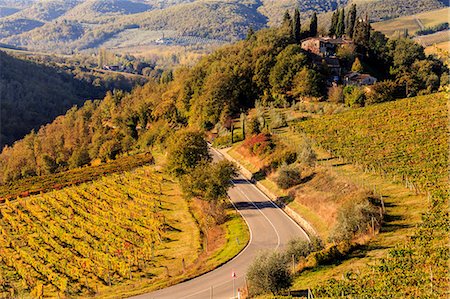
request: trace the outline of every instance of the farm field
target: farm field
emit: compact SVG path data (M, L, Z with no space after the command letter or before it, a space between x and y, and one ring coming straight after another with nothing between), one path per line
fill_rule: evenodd
M66 298L95 296L101 298L117 297L121 294L131 295L169 285L197 275L214 267L233 257L245 246L248 235L241 217L229 216L230 220L221 227L224 241L205 255L198 225L192 214L189 203L183 199L175 182L152 166L145 166L132 171L106 176L94 182L6 202L0 209L0 226L2 237L0 241L0 278L0 296L7 296L12 294L36 298L40 296ZM242 246L236 246L234 241L239 236Z
M446 105L447 101L445 93L431 95L405 99L355 110L335 116L327 116L319 120L312 120L298 124L295 129L313 138L322 148L326 149L336 157L341 157L357 165L362 169L377 172L396 181L405 182L418 191L430 190L436 186L443 187L447 181L447 145L446 138L447 118ZM350 122L353 126L347 126Z
M414 40L423 46L426 47L434 45L441 45L441 47L445 48L445 46L447 51L448 49L448 43L450 39L450 30L444 30L446 31L435 32L437 33L421 36L415 37Z
M393 37L400 32L403 32L406 28L411 36L413 34L417 31L421 29L419 23L423 24L424 27L429 27L437 25L448 21L450 11L449 7L441 9L434 10L414 15L401 17L371 24L374 29L383 33L389 37Z
M54 174L50 174L37 177L31 177L11 182L6 184L0 185L0 203L4 202L4 198L14 199L19 196L24 197L34 194L37 194L85 182L94 180L105 175L118 172L127 171L143 165L154 163L154 158L151 153L120 157L113 161L95 166L79 168Z

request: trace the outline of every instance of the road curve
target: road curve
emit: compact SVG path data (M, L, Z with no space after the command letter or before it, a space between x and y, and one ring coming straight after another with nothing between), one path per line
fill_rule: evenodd
M222 266L212 271L191 280L163 289L153 292L137 296L130 298L137 299L228 299L233 297L237 289L243 287L245 282L244 277L248 267L257 253L262 250L271 249L277 249L285 247L289 240L295 237L301 237L308 241L308 235L263 193L240 174L236 179L233 180L234 185L229 191L229 197L236 208L246 221L250 231L250 240L247 246L240 254L230 261ZM212 149L212 153L215 160L223 159L220 153ZM236 277L233 283L232 273L236 273Z

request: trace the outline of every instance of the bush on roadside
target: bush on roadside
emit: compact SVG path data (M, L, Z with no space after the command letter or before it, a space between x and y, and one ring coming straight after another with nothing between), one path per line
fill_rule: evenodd
M290 259L294 258L297 263L301 257L306 257L313 252L320 250L323 248L322 242L319 238L315 237L311 237L310 242L302 238L296 238L290 240L285 251L286 259Z
M283 165L280 169L278 175L276 179L276 183L279 188L284 189L288 189L292 187L301 183L301 173L300 169L296 166L288 165Z
M277 148L271 157L271 161L270 164L271 168L275 169L284 164L290 165L290 164L294 163L297 159L297 154L296 152L289 149L279 149Z
M264 252L257 256L256 258L250 266L247 272L247 276L250 295L256 295L269 292L275 295L290 287L292 283L292 278L287 261L283 253L274 251L275 252Z
M268 134L261 133L261 134L256 135L246 139L243 144L244 147L248 149L250 153L256 155L261 156L267 154L269 154L275 147L275 145L270 135Z

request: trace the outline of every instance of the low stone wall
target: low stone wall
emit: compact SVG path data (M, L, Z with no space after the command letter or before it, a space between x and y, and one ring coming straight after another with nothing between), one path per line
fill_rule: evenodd
M314 236L318 236L317 232L312 225L308 222L300 215L292 209L281 202L278 197L274 194L267 188L259 182L255 182L255 186L260 190L271 200L278 206L292 219L306 232L309 237ZM221 149L217 151L224 156L224 158L235 163L239 166L241 174L247 179L250 180L253 174L241 164L227 153L227 149Z

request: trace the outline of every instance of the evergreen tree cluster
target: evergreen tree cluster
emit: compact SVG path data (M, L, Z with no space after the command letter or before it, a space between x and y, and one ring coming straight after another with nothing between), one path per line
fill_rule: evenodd
M318 30L318 22L317 13L315 12L311 15L309 30L305 28L302 32L300 12L298 8L294 8L294 17L292 18L288 10L286 10L283 17L282 26L286 28L291 28L291 38L295 43L300 44L301 40L304 38L317 36Z
M338 38L345 36L351 39L355 38L358 41L356 42L366 46L370 36L370 26L367 15L366 15L365 19L358 18L357 13L356 4L352 4L349 11L347 16L344 8L340 8L333 12L331 23L328 33L331 36L335 36Z

